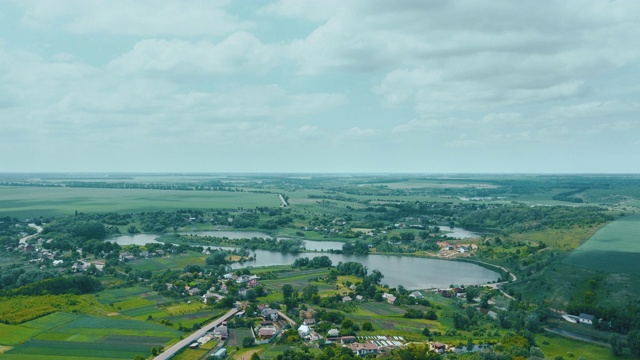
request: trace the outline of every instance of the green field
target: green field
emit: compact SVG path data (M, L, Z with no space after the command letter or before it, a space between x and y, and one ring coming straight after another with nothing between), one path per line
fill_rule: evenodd
M595 233L590 239L564 259L565 263L595 270L613 273L619 273L640 274L640 266L637 265L640 261L640 215L636 215L621 218L605 226Z
M276 207L280 205L277 195L269 194L242 192L197 191L150 190L140 189L80 188L45 187L14 187L0 186L0 215L8 215L19 218L46 216L69 215L76 211L89 213L96 212L113 212L124 213L154 211L171 211L179 209L235 209L240 206L245 207L265 206Z
M180 335L177 331L149 322L112 318L55 313L17 326L0 326L0 342L14 347L0 355L0 359L26 359L33 358L54 359L58 357L72 358L103 359L131 359L138 354L149 355L151 347L161 346Z

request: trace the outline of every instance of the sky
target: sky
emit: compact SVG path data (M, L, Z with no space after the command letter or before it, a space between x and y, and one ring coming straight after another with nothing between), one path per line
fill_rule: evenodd
M492 173L640 173L640 0L494 1L439 0L421 1L355 0L283 1L43 0L0 1L0 172L127 172Z

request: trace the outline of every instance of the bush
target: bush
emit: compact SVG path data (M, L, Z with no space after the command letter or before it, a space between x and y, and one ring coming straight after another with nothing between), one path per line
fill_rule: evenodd
M242 339L242 346L245 348L251 347L255 343L255 339L252 337L247 336Z

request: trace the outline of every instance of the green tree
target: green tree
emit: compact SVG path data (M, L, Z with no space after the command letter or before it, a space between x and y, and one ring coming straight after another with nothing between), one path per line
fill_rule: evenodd
M256 353L253 353L250 359L251 360L260 360L260 356Z
M362 325L362 330L365 331L372 331L374 330L373 326L371 322L365 321Z
M242 339L242 345L245 349L246 348L253 346L255 339L251 336L247 336Z
M467 302L471 303L480 293L480 292L477 287L467 287L465 290L465 294Z
M640 330L633 330L628 333L627 338L627 345L631 353L635 356L640 358Z
M618 356L622 354L624 346L624 344L623 340L620 335L616 334L612 334L609 338L609 342L611 347L611 351L614 356Z
M284 299L287 299L291 297L293 293L293 289L292 285L288 284L284 284L282 288L282 291Z

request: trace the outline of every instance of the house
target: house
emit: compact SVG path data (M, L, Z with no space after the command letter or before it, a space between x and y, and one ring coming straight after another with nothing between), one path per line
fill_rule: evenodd
M338 337L339 335L339 330L334 328L335 329L330 329L328 332L328 337Z
M62 264L65 262L62 260L54 260L53 262L53 266L57 266Z
M447 345L442 343L436 342L434 342L429 344L430 350L440 354L445 352L447 349Z
M187 290L190 296L200 295L200 291L201 290L196 287L195 287Z
M419 291L415 291L410 294L409 293L409 297L411 297L415 299L419 299L423 298L423 296Z
M214 329L213 335L220 338L221 340L225 340L228 336L228 330L227 326L221 325Z
M311 333L305 337L305 340L308 341L316 341L320 339L321 337L319 334L314 331L311 331Z
M309 326L314 326L315 324L315 319L311 318L312 319L305 319L303 320L303 324Z
M264 328L260 328L258 332L258 337L263 338L269 338L273 337L276 332L276 331L275 327L262 327Z
M262 310L261 315L264 317L262 318L273 320L271 321L276 321L278 318L278 311L275 309L266 308Z
M225 297L221 295L216 293L207 293L202 296L204 304L209 304L212 302L217 302L224 298Z
M369 354L376 354L380 351L379 350L378 346L372 343L366 343L362 344L357 342L350 344L347 347L351 350L352 350L355 355L364 356L368 355Z
M359 295L356 295L355 299L358 301L362 301L364 300L363 296Z
M352 301L352 298L349 296L345 296L344 298L343 296L342 302L348 302Z
M579 322L582 323L592 325L595 317L596 316L584 313L580 313L579 318Z
M344 346L344 344L348 344L355 343L357 340L358 339L354 336L345 336L341 338L341 342Z
M349 287L350 290L354 290L354 292L357 288L355 284L351 284Z
M298 335L299 333L300 337L304 337L310 334L311 333L311 329L309 326L305 325L301 325L298 329Z
M396 297L392 295L386 298L386 301L390 304L394 304L395 300L396 302Z
M150 254L148 251L142 251L141 253L140 251L140 256L145 258L149 258Z

